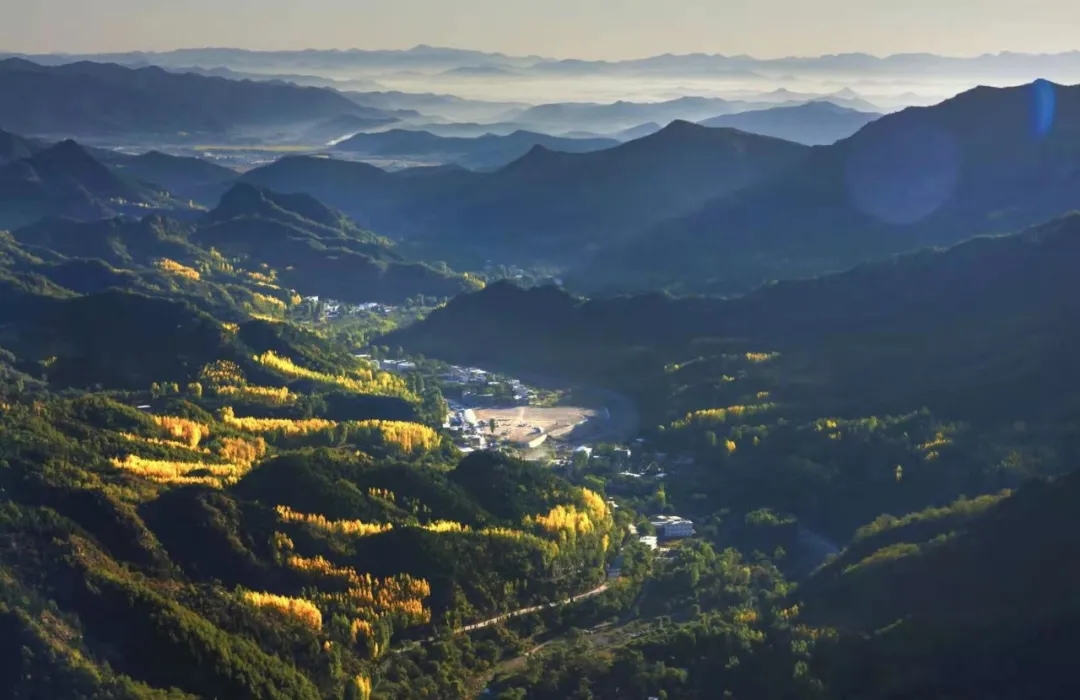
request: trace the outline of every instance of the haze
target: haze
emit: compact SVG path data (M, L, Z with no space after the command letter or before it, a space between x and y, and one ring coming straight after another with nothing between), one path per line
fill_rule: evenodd
M914 52L966 55L1003 51L1054 52L1074 49L1080 5L1066 0L1031 0L1020 4L1006 0L912 0L903 4L890 0L825 0L812 3L789 0L737 3L706 0L550 0L540 3L511 0L311 0L303 4L287 0L190 0L184 4L154 0L37 0L7 3L0 13L0 50L31 53L160 50L200 46L229 46L258 49L349 48L403 48L421 43L509 53L592 59L637 57L668 52L744 53L764 57L863 51L878 54Z

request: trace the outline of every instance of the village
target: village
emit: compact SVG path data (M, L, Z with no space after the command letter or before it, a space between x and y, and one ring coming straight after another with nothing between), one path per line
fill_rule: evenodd
M623 436L611 430L612 412L608 407L594 408L564 405L547 405L550 399L545 392L516 379L474 367L448 365L437 379L446 396L449 411L442 427L454 435L454 445L464 454L482 450L495 450L566 472L576 469L611 475L606 484L609 506L619 508L616 496L627 496L661 486L672 474L694 467L694 458L688 454L673 456L651 450L643 438L636 438L628 445L618 442ZM694 523L689 519L670 512L649 517L651 534L635 532L643 545L664 554L668 543L696 535ZM404 374L417 370L416 362L405 359L386 359L379 362L381 369Z

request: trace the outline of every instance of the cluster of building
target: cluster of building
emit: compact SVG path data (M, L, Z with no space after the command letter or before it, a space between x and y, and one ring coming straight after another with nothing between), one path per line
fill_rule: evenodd
M370 302L359 304L348 304L332 299L322 299L318 296L312 295L303 298L303 301L317 307L321 307L325 319L333 319L348 316L354 316L364 312L377 313L386 315L392 312L395 307L374 302Z
M658 536L667 539L690 537L695 534L693 523L691 520L674 515L663 515L652 518L650 522L656 530Z
M488 447L488 436L484 436L484 427L479 420L474 410L453 401L448 401L450 412L443 427L456 433L455 445L464 453L470 453L477 450L482 450Z
M501 379L483 369L471 367L452 366L439 377L444 387L461 387L461 399L463 403L478 406L489 406L509 401L516 405L528 405L536 396L536 391L524 385L520 380L512 378Z

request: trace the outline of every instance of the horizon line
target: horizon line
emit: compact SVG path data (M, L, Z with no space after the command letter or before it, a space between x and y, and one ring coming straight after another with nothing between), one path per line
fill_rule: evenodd
M233 51L260 54L276 53L281 54L324 53L408 53L423 50L439 50L475 53L487 56L498 56L514 59L537 59L542 62L579 61L585 63L621 63L668 57L677 58L701 57L762 62L776 62L788 60L815 60L848 57L860 57L881 61L904 57L929 57L952 60L974 60L982 58L1011 56L1022 57L1056 57L1080 54L1078 49L1055 52L1030 52L1006 50L963 55L942 54L925 51L901 52L881 55L863 51L853 51L812 55L786 55L764 58L747 54L734 54L712 53L698 51L685 53L668 52L621 58L604 58L584 59L571 56L559 57L536 54L509 54L504 52L420 43L407 48L338 48L268 49L231 46L197 46L166 49L135 49L108 51L70 52L61 51L31 52L8 51L0 48L0 56L15 57L44 57L142 55L162 55L192 51Z

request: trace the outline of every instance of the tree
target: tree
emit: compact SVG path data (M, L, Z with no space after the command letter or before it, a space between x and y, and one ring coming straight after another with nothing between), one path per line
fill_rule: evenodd
M203 388L200 382L193 382L188 384L188 393L197 398L201 398L203 395Z
M705 433L705 438L707 443L710 448L715 448L718 443L718 438L715 432L710 430Z
M491 433L494 435L497 429L497 420L493 417L489 419L488 425Z

